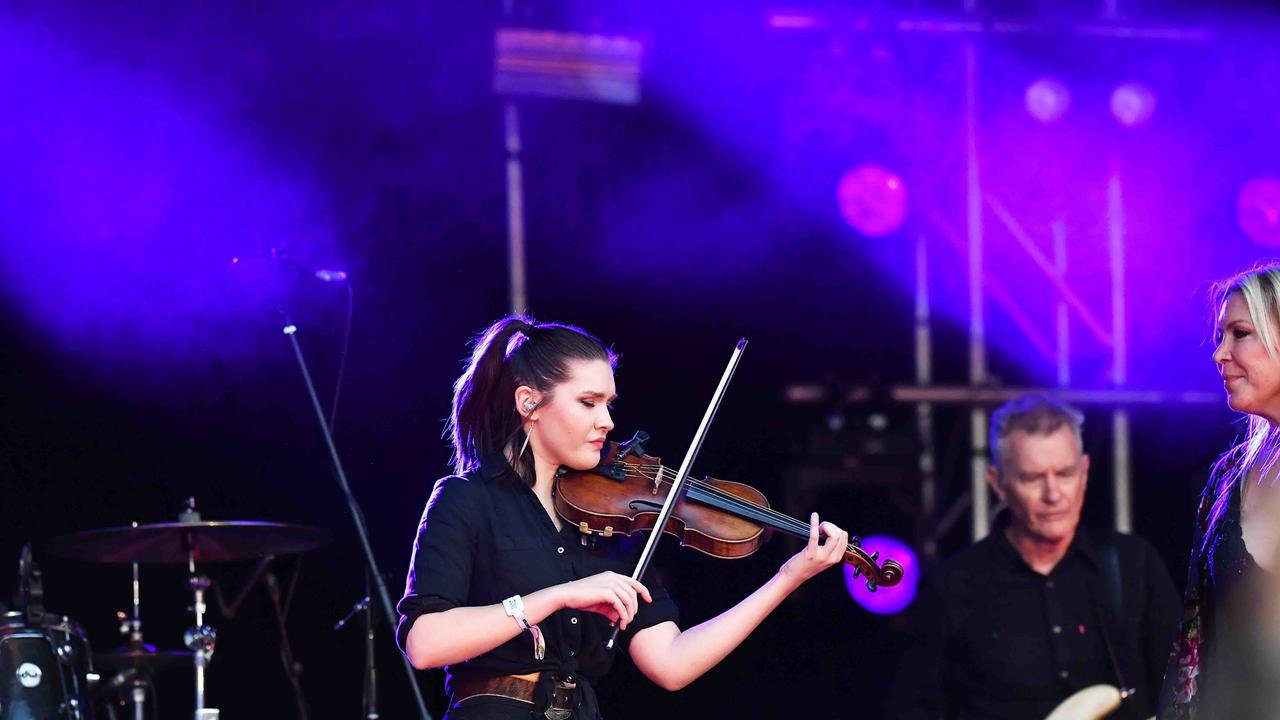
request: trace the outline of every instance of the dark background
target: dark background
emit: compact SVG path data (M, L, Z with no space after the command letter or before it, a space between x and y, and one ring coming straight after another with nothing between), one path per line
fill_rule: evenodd
M330 628L365 593L361 556L290 347L279 331L282 308L293 321L326 405L333 398L348 302L345 286L298 281L262 290L264 258L282 247L301 265L349 268L354 312L335 433L352 486L368 517L374 551L398 596L420 511L449 454L440 433L469 337L508 310L501 102L491 94L491 39L502 13L490 3L334 3L273 5L14 3L3 15L12 31L41 42L95 79L104 103L130 103L139 86L157 86L248 154L307 181L300 208L280 210L269 193L252 213L229 210L219 224L179 222L182 207L248 207L252 189L210 184L202 201L185 196L148 230L107 236L105 243L152 242L144 259L85 272L75 261L97 252L50 234L52 210L11 200L44 151L62 137L29 97L12 93L6 132L6 312L0 315L0 562L16 562L21 543L99 527L173 520L189 495L208 519L271 520L331 528L331 545L273 565L283 582L299 572L287 627L312 717L355 717L360 711L363 653L359 631ZM964 228L956 117L933 117L924 133L902 115L878 129L832 118L855 138L852 147L832 138L801 90L833 43L828 36L782 41L764 32L765 5L633 8L523 5L522 25L636 33L647 39L644 102L632 108L546 100L522 101L531 314L587 327L621 352L617 436L648 429L653 453L679 460L736 339L752 343L699 459L698 473L755 484L773 498L799 491L796 516L814 509L859 534L886 533L917 542L914 410L889 401L887 386L913 380L909 239L936 231L914 218L897 239L861 239L839 223L830 188L850 160L895 162L926 204ZM1203 118L1201 105L1172 98L1162 138L1185 141L1182 185L1147 184L1156 201L1135 192L1130 272L1135 386L1216 391L1203 336L1203 285L1262 253L1235 229L1233 197L1241 177L1268 164L1270 148L1259 148L1249 169L1216 158L1246 156L1244 137L1273 116L1250 110ZM877 717L902 622L861 610L832 571L804 586L725 662L681 693L659 692L624 662L599 688L609 718L685 716L702 707L749 718L769 714ZM1239 428L1218 404L1134 409L1135 530L1154 542L1181 582L1193 506L1208 465ZM234 718L295 716L267 594L257 585L233 620L211 614L220 636L209 680L209 703ZM752 559L724 563L666 546L657 562L689 626L715 615L760 585L799 544L777 537ZM48 606L81 622L98 651L120 644L113 613L129 606L128 567L85 565L41 555ZM159 648L177 649L188 620L181 568L142 568L145 634ZM945 103L957 93L955 56L923 66L957 49L955 39L903 39L888 33L881 45ZM962 409L938 408L936 439L944 501L968 488L968 430ZM935 322L938 383L965 382L964 305L940 290ZM120 303L111 314L68 298L106 276L143 277L152 270L200 280L200 302L184 305L185 286L103 291ZM1108 414L1091 408L1085 434L1095 467L1085 520L1104 526L1111 518ZM1053 373L1028 359L1006 319L992 309L995 382L1041 384ZM1235 60L1218 46L1160 51L1192 99L1216 92L1207 77ZM411 696L389 633L377 626L382 716L412 717ZM1225 23L1222 35L1239 38L1232 16L1206 17L1197 5L1128 5L1137 21ZM868 401L790 405L783 392L793 382L869 388ZM163 717L178 717L192 706L190 674L172 670L159 681ZM929 262L940 286L964 286L959 256L938 240ZM1105 387L1105 351L1080 344L1078 384ZM749 79L713 60L725 37L727 56L766 55ZM235 591L251 562L206 568L225 594ZM1005 3L984 12L1059 18L1058 5ZM1009 87L1016 106L1023 80L1012 64L983 87L992 96ZM200 160L230 146L162 158L195 178ZM115 164L148 160L131 151L107 163L103 186L131 181ZM1020 175L992 158L991 187L1017 188ZM1152 241L1172 204L1185 209L1166 245ZM1009 131L995 110L982 129L993 149ZM3 67L14 79L39 70L15 50ZM958 13L942 4L906 3L877 11ZM1142 155L1127 170L1139 179L1168 170ZM416 674L438 716L441 677ZM841 63L877 49L856 32ZM967 520L943 540L946 553L966 544ZM786 107L816 127L798 139ZM982 52L1026 57L1012 41ZM1039 303L1026 273L1009 282ZM834 475L841 481L804 493L810 479ZM232 255L250 259L248 272L226 268ZM839 14L859 9L825 2L815 8ZM1150 270L1161 263L1183 268L1176 277ZM881 432L866 423L877 412L890 420ZM134 80L103 86L102 72ZM1103 160L1068 178L1097 175ZM156 330L178 317L182 332ZM853 81L865 99L878 87ZM1081 220L1078 238L1100 232ZM717 104L740 121L708 113Z

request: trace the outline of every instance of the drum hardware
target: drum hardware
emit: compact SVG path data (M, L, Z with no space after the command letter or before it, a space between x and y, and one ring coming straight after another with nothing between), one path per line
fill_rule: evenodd
M14 597L16 610L0 614L0 720L28 719L94 720L91 694L98 677L93 671L92 656L85 634L75 622L66 617L47 612L43 606L42 576L32 556L30 545L25 545L20 556L18 587Z
M44 612L43 603L43 591L42 576L34 560L30 542L24 544L20 554L19 565L18 582L14 597L14 606L23 613L28 623L38 623L42 621Z
M195 531L193 527L182 532L182 545L187 557L188 576L187 588L193 595L192 611L194 615L194 625L184 632L184 645L194 653L195 681L195 708L197 720L208 718L215 720L218 716L216 709L205 709L205 669L212 657L216 643L216 630L203 622L206 609L204 594L211 584L208 577L197 573ZM192 525L200 523L200 515L196 510L194 498L187 498L185 511L179 515L179 524ZM213 710L212 714L205 710Z
M309 713L301 683L302 664L295 660L287 631L287 616L296 586L301 560L295 563L287 592L282 598L278 579L268 562L261 575L269 597L278 628L282 662L294 692L300 720L308 720Z
M98 529L56 537L40 545L42 551L64 558L95 563L118 564L137 562L145 564L188 564L192 554L196 563L217 563L257 559L269 555L284 555L304 552L327 544L330 534L326 529L272 522L191 520Z
M146 643L142 631L139 564L135 561L131 564L132 574L132 602L130 614L119 610L116 614L120 623L119 632L127 638L126 644L112 652L95 654L94 659L97 667L114 674L101 688L100 697L115 690L120 705L130 707L133 720L145 720L148 695L154 696L152 677L155 672L190 661L192 654L181 652L157 652L155 647ZM151 712L158 717L158 707ZM138 523L134 522L131 527L138 528Z
M30 623L19 610L0 615L0 718L7 720L30 718L68 720L94 720L93 708L90 700L96 675L93 671L91 655L86 637L79 625L67 617L46 613L40 623Z
M208 577L198 572L198 563L225 562L304 552L327 543L329 531L311 527L257 521L205 521L196 509L194 498L188 498L177 522L98 529L57 537L42 545L47 551L65 558L98 563L131 563L134 567L134 615L120 614L122 632L130 636L130 645L114 653L101 656L104 666L122 667L110 684L113 689L127 690L134 703L135 719L140 718L151 671L191 660L194 666L196 720L217 720L220 711L206 707L205 671L216 648L217 630L204 622L207 609L205 594L212 584ZM193 625L184 632L184 643L191 653L159 653L142 641L137 563L185 564L187 568L186 590L192 594ZM274 577L266 568L267 557L257 571L268 574L268 589L273 590ZM272 591L279 619L281 615L278 591ZM241 592L232 606L244 598Z
M115 671L119 673L131 670L135 670L152 674L192 662L193 654L186 651L166 651L156 650L152 645L144 645L142 649L123 648L107 653L98 653L94 655L95 666L105 672Z

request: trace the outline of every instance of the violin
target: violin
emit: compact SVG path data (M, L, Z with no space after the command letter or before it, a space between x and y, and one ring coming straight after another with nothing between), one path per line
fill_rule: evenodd
M629 535L639 531L652 531L677 472L662 465L661 459L644 451L649 435L641 430L627 443L608 442L595 469L577 471L561 467L555 481L554 504L558 514L586 535L609 537L615 534ZM689 479L684 496L679 498L663 531L677 538L681 544L717 558L734 559L749 556L759 549L769 529L808 539L811 525L770 508L767 498L757 489L741 483L707 477L702 480ZM844 551L844 562L853 565L855 576L863 575L870 591L899 583L904 572L900 564L888 558L878 565L879 553L868 554L854 536Z

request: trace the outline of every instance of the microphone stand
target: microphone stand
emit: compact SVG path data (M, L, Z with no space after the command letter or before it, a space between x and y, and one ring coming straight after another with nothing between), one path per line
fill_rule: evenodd
M379 716L377 705L377 677L375 657L374 632L374 606L372 602L366 602L364 610L365 652L365 694L364 698L365 712L365 720L378 720ZM371 591L368 577L366 574L366 599Z
M366 573L366 593L333 627L334 632L340 631L358 614L362 615L364 622L365 656L365 672L363 704L363 720L378 720L376 680L376 670L374 637L375 611L371 601L369 580Z
M283 327L283 332L289 340L311 400L329 453L329 458L335 477L344 496L358 535L365 558L367 577L371 578L393 638L397 632L394 607L372 550L364 517L350 487L319 398L303 355L297 336L297 327L290 322ZM433 720L427 709L412 666L402 654L401 659L417 704L421 720ZM371 637L373 625L370 621L367 635Z

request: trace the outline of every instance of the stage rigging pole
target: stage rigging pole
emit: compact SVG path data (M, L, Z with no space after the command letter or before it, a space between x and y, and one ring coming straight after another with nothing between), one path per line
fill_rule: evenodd
M506 170L509 277L509 295L512 313L523 314L527 311L525 240L521 151L521 138L519 126L519 109L514 101L509 100L504 103L504 144L507 155Z
M1118 166L1113 163L1107 189L1107 215L1109 255L1111 275L1113 357L1112 379L1116 390L1123 389L1127 383L1127 347L1125 313L1125 240L1126 233L1121 179ZM1127 533L1132 531L1130 433L1129 413L1126 407L1117 404L1112 413L1114 519L1116 531Z
M965 134L969 307L969 380L972 387L986 386L987 370L985 340L983 257L983 199L977 141L978 128L977 51L975 40L967 39L963 45L965 76ZM986 480L987 466L987 409L976 404L970 410L971 450L971 493L972 511L971 534L974 542L988 535L990 525L989 510L990 498Z

